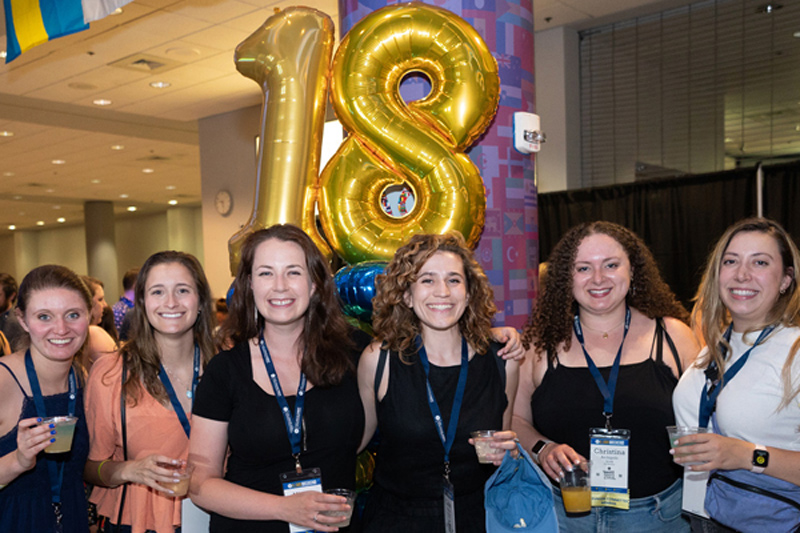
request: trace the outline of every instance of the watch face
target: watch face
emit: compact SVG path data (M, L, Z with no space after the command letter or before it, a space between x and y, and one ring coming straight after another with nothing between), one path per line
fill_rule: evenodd
M544 447L547 443L547 442L543 440L540 440L533 446L532 451L534 454L538 454Z
M756 449L754 450L752 464L757 467L765 467L768 465L769 457L769 452L765 450Z

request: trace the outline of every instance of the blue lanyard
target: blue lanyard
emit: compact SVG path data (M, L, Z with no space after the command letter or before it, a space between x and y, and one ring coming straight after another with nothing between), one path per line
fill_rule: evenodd
M295 415L292 419L291 411L280 384L278 376L273 363L262 332L262 334L259 340L259 345L262 356L274 393L282 412L289 440L291 445L293 457L295 458L297 472L301 472L299 457L301 452L302 434L302 426L304 403L307 380L305 374L301 372L295 403Z
M47 458L48 475L50 480L51 500L56 518L56 525L60 530L61 522L61 488L63 484L64 461L56 462ZM38 417L43 418L47 417L44 399L30 352L28 349L25 355L25 365ZM77 396L77 381L74 368L70 368L68 382L69 397L68 402L68 416L74 416Z
M444 447L445 476L449 478L449 453L455 440L456 431L461 408L465 391L469 364L468 357L468 346L466 340L462 335L461 360L458 381L446 435L444 428L441 413L429 380L430 364L421 337L417 336L416 342L420 359L426 375L427 397L429 407L435 423L438 435Z
M775 328L775 326L768 326L761 331L756 341L724 374L721 384L718 378L718 369L716 363L712 361L709 365L706 371L706 382L704 385L700 400L699 421L700 427L707 427L710 419L715 409L717 399L724 385L730 381L741 369L747 361L753 349L760 345L764 340ZM732 324L728 326L723 336L726 341L730 340L732 328ZM724 360L726 357L726 347L720 342L720 350Z
M626 306L626 311L623 336L610 373L608 382L607 384L585 347L584 339L578 313L574 317L573 328L577 339L581 347L589 369L604 399L604 409L603 414L606 419L606 429L611 430L610 420L613 413L614 396L620 369L621 356L623 349L624 342L629 330L631 315L630 309Z
M191 429L190 422L176 394L163 364L160 364L159 378L164 386L174 410L183 428L187 438L189 438ZM196 343L194 347L193 370L193 375L191 389L188 397L192 400L191 404L193 408L194 395L199 378L200 362L200 352L199 347Z

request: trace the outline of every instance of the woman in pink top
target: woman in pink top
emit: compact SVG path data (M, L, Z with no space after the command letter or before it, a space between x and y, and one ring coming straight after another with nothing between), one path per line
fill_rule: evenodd
M101 357L92 367L86 394L87 414L91 446L84 474L87 481L96 485L90 500L96 503L101 520L101 532L119 531L173 533L180 529L181 498L165 485L174 482L175 468L187 459L193 393L203 368L214 353L212 335L214 324L211 292L201 266L194 256L179 252L161 252L149 257L139 273L136 285L131 339L116 353ZM125 400L124 424L127 461L123 445L123 418L121 406L121 393Z

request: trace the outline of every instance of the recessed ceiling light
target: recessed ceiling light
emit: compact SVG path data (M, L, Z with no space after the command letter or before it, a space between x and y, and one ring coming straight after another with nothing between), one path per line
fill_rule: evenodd
M171 83L162 81L158 81L154 82L151 82L149 85L154 88L162 89L163 88L167 88L171 86Z
M55 210L60 210L61 208L61 206L59 205L54 205L51 207Z
M92 179L91 182L93 184L97 184L101 183L101 180L99 179Z
M800 30L798 31L793 32L793 37L796 38L800 38Z
M120 145L119 144L115 145L112 145L111 148L113 150L122 150L125 148L124 145Z
M123 13L123 9L120 7L109 13L109 15L119 15Z
M55 159L51 161L52 164L57 165L62 165L66 163L66 161L62 159Z
M137 209L137 207L135 206L129 206L128 208L127 206L127 211L131 212L135 212Z
M176 188L176 186L172 185L168 185L167 187L166 185L166 190L175 190Z
M12 224L12 225L7 226L9 227L7 228L12 231L16 229L16 226Z
M93 105L103 106L107 106L112 104L112 101L111 101L107 99L97 99L93 100Z
M178 204L178 201L173 199L168 202L169 205L173 205L173 206Z
M0 58L6 59L5 58L7 57L7 53L6 50L2 50L1 52L0 50Z
M59 217L57 220L58 223L63 223L67 220L63 217Z
M40 220L36 222L36 225L39 226L44 226L45 224L45 222L41 220Z
M7 177L11 177L15 175L15 173L13 172L8 171L3 173L3 176Z
M51 188L50 188L46 189L47 194L48 193L52 193L55 192L55 189Z
M124 193L119 195L120 198L125 199L129 197L129 195Z
M12 137L14 136L14 132L13 132L5 130L4 131L0 131L0 136L5 137Z
M146 168L142 169L143 174L144 173L149 174L154 172L154 169L150 168Z
M17 200L22 200L22 196L18 195L16 195L12 197L14 198L12 199Z

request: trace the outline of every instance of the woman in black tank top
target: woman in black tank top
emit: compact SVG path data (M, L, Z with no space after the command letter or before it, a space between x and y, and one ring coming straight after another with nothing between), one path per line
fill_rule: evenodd
M655 260L641 239L625 228L609 222L595 222L572 228L553 249L538 299L522 337L529 350L521 371L520 384L515 402L513 428L554 483L561 531L662 531L668 533L689 529L680 515L680 469L674 466L665 427L674 424L671 395L683 368L692 362L700 348L685 321L689 316L660 276ZM562 474L581 462L593 459L591 482L595 489L606 485L605 500L599 491L593 491L593 506L589 517L566 516L556 484ZM599 453L605 429L624 431L613 442L626 451L615 463ZM590 448L590 430L596 438Z
M373 325L377 340L363 353L359 366L359 387L366 414L366 440L378 427L380 440L373 487L364 512L364 533L417 532L445 532L445 523L452 521L458 533L485 531L482 487L495 468L488 464L479 464L469 433L478 430L498 430L491 444L495 449L490 458L497 466L507 450L515 449L515 433L509 431L519 363L498 358L496 345L489 342L491 319L496 311L489 282L459 234L443 235L416 235L398 251L378 281L374 304ZM454 512L445 512L445 487L449 482Z

